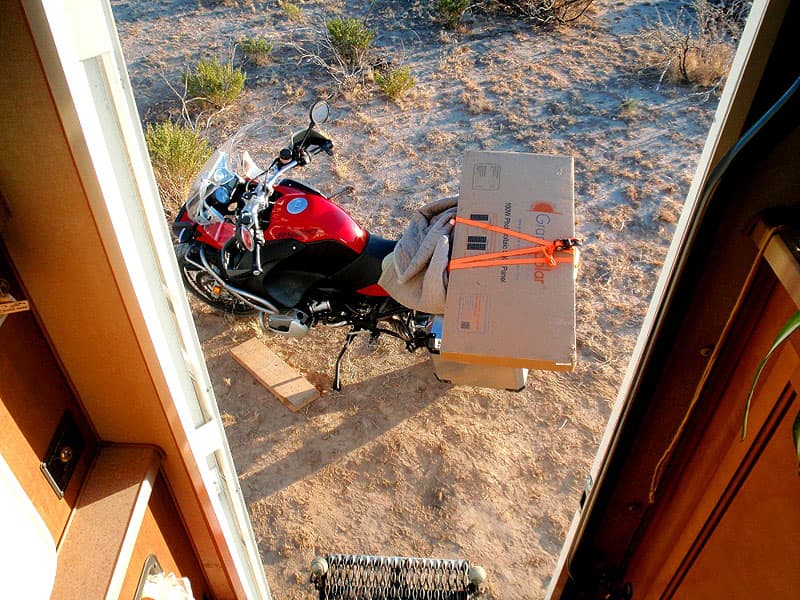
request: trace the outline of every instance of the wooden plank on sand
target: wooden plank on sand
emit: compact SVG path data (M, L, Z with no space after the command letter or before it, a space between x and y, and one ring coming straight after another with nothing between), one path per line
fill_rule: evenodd
M270 350L255 337L230 350L235 359L245 368L263 385L268 389L292 412L296 412L302 409L319 397L319 392L313 385L298 372Z

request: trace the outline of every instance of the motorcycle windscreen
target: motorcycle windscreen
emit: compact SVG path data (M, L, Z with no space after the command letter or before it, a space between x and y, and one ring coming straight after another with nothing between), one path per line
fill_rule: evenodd
M225 219L218 208L225 204L240 177L244 177L246 173L255 164L248 153L246 161L241 146L243 141L257 135L260 129L260 123L252 123L243 127L219 146L201 168L190 189L186 204L187 213L192 220L202 225L221 222Z
M201 225L208 225L224 221L223 214L213 205L226 202L229 194L226 185L235 184L236 176L230 168L228 155L217 150L203 168L190 189L189 196L186 203L186 211L190 218L195 222ZM219 194L222 198L216 198Z

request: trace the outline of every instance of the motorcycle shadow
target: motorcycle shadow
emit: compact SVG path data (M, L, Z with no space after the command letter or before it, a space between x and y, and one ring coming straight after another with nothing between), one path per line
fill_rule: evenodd
M452 386L436 381L427 356L418 355L416 364L344 385L343 391L336 393L330 390L330 376L323 373L305 373L315 383L324 382L329 388L303 412L293 414L248 376L226 387L222 394L217 393L226 426L226 432L246 500L251 503L273 495L299 481L314 477L327 466L343 460L356 451L374 454L364 462L368 465L372 459L383 460L381 448L374 441L444 398ZM238 368L238 364L231 364L231 369Z

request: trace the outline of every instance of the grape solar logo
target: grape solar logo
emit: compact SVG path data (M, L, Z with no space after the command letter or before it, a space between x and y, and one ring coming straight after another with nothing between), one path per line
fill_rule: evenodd
M562 214L557 212L556 212L552 204L547 202L539 201L531 204L529 212L534 212L554 214Z
M555 212L552 204L545 202L536 202L531 205L530 211L535 213L534 222L534 230L533 235L546 240L550 240L549 231L552 220L552 215L559 214ZM552 269L548 266L542 265L535 265L534 270L534 282L545 286L546 273Z

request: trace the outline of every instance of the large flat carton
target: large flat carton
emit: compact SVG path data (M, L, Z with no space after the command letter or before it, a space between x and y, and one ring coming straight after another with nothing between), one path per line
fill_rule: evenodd
M540 262L548 256L541 252L513 254L515 250L543 247L539 242L574 238L573 161L571 157L499 152L468 152L463 165L457 224L454 233L441 348L441 359L463 363L548 370L573 370L576 359L575 326L575 251L559 251L552 254L558 261L554 265ZM454 268L461 258L462 268Z

